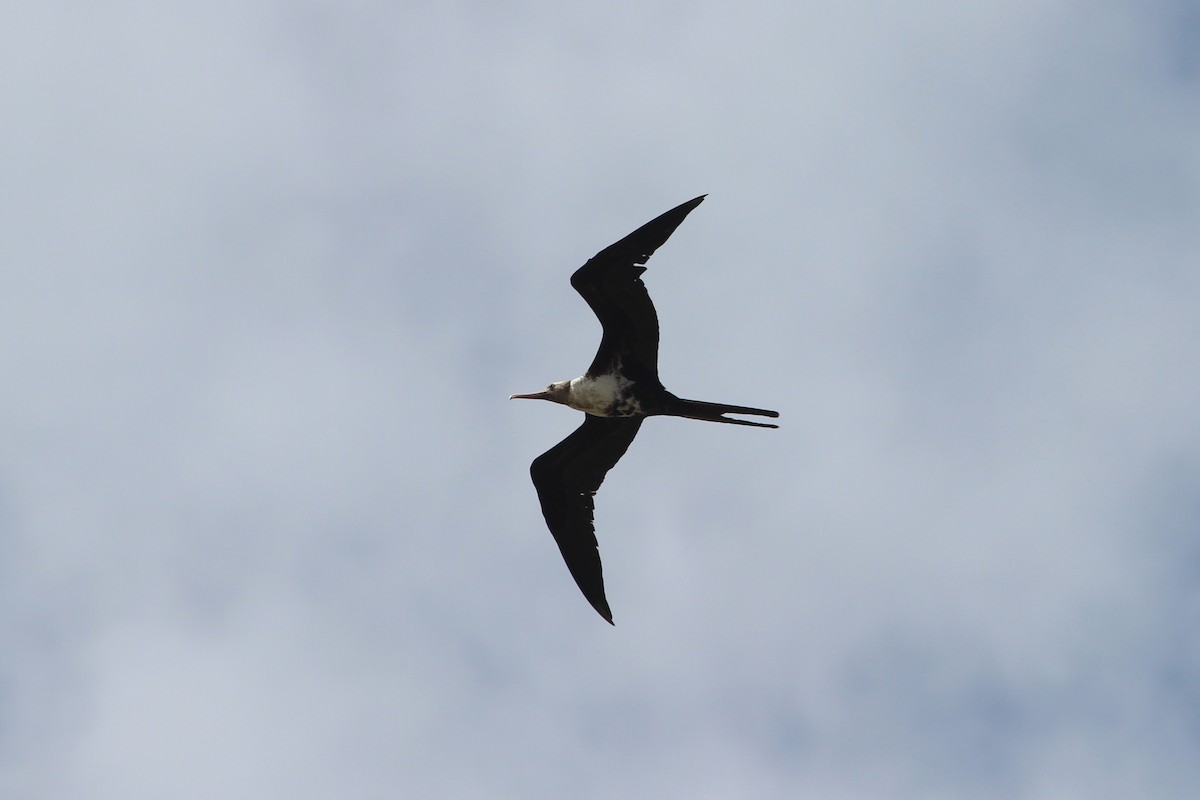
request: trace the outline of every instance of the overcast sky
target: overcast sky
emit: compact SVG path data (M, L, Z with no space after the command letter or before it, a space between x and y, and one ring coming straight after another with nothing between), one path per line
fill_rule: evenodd
M180 3L22 3L0 31L0 796L17 800L496 798L1175 799L1200 797L1200 55L1200 10L1194 2L496 3L226 0ZM709 195L654 257L645 278L662 320L661 378L679 396L779 409L780 431L652 419L599 494L597 525L616 628L605 625L577 591L542 520L527 465L580 423L576 411L506 398L582 372L594 354L600 327L567 278L590 255L660 213L702 192Z

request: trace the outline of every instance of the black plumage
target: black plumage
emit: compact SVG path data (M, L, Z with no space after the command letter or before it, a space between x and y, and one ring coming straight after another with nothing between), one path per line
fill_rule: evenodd
M552 400L586 412L585 420L579 428L532 463L531 472L545 520L573 577L589 602L611 624L612 615L605 596L601 562L594 530L594 496L609 471L625 453L647 416L666 415L774 429L776 425L725 417L732 414L778 417L778 412L763 409L682 399L667 391L659 381L657 365L659 334L657 315L641 277L647 261L703 199L701 195L663 214L598 253L573 274L570 282L593 310L603 326L602 342L587 372L578 379L551 384L545 391L511 397Z

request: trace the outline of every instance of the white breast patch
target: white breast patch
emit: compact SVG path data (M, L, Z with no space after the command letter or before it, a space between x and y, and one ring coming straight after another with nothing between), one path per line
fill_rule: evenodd
M578 410L598 416L608 416L613 404L624 397L625 389L630 386L631 382L616 375L609 374L591 378L584 376L573 379L570 383L570 406Z

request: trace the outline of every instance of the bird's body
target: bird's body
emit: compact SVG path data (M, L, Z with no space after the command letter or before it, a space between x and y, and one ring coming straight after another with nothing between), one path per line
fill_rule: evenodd
M658 379L657 360L659 333L656 313L640 276L650 255L661 246L690 212L704 200L703 195L672 209L597 254L571 276L571 284L591 306L603 326L602 342L590 367L583 376L554 383L541 392L513 395L509 398L546 399L586 413L582 426L531 464L531 473L547 523L577 584L596 610L611 624L612 618L604 593L602 571L593 525L594 495L604 478L629 447L643 420L649 416L664 415L767 428L777 425L730 418L725 413L778 417L778 412L748 407L681 399L666 390Z
M589 375L581 376L570 381L567 405L580 411L602 417L623 417L636 416L644 414L637 397L637 384L617 371L595 376Z

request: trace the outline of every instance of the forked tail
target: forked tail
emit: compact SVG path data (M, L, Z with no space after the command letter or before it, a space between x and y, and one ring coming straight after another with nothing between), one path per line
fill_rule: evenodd
M724 414L737 414L761 416L775 418L779 417L778 412L769 410L726 404L689 400L678 398L671 405L668 415L715 422L769 428L779 428L776 424L763 423L725 417Z

